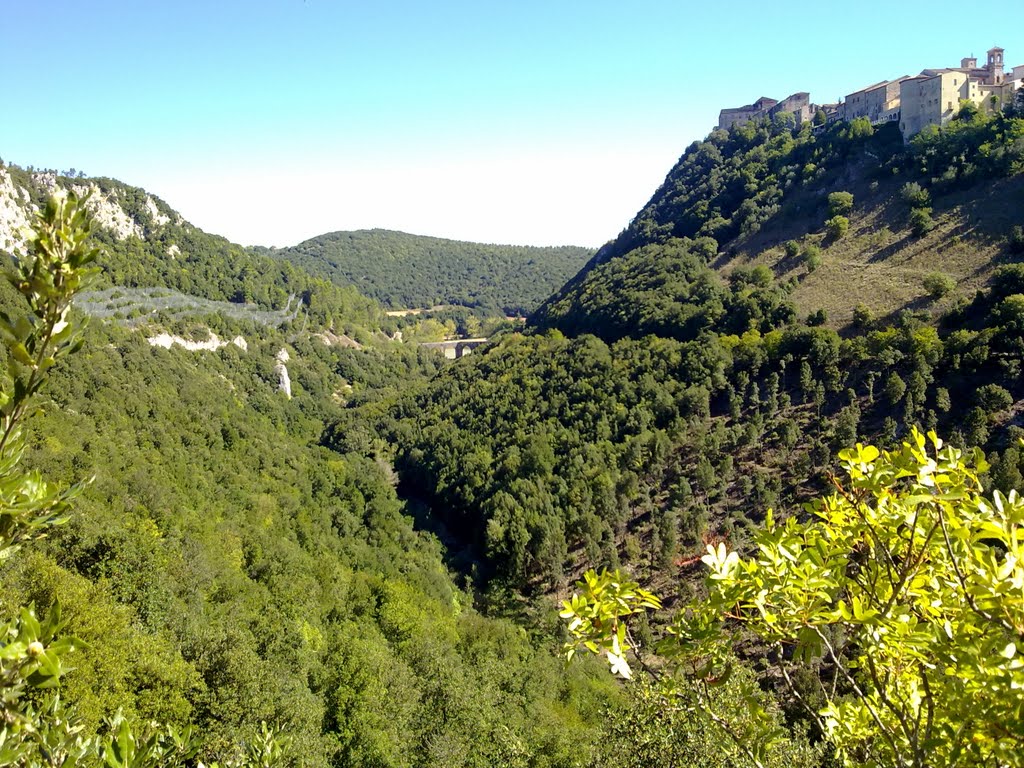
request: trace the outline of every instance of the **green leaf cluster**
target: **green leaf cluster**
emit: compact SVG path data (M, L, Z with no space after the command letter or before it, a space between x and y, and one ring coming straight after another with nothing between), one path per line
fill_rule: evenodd
M640 588L636 582L621 581L621 575L604 570L599 573L588 571L584 576L586 587L585 596L575 595L564 604L560 617L568 620L568 630L577 641L593 653L606 656L614 674L630 679L633 675L625 655L633 648L632 640L627 640L627 625L621 619L648 609L657 609L661 607L660 601L651 593ZM571 646L567 649L570 660L575 652L575 646Z
M753 540L755 552L745 557L721 544L707 547L707 598L678 611L657 651L668 662L711 682L720 681L733 665L728 649L738 636L750 635L777 651L771 658L793 693L810 712L823 733L849 765L1021 765L1023 662L1017 650L1024 627L1024 503L1017 494L984 496L977 473L987 468L979 454L971 458L935 437L914 431L894 452L861 445L840 452L845 477L836 480L836 492L808 505L808 519L791 516L777 523L771 514ZM824 705L815 709L793 681L792 673L801 660L825 665L816 685ZM630 612L591 587L595 576L589 574L574 602L624 617ZM600 648L572 610L567 610L574 641ZM721 726L734 737L726 717Z

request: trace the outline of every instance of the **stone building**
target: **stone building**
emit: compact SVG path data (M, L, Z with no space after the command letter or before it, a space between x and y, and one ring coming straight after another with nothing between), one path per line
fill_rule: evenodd
M978 101L978 83L969 79L963 70L943 70L932 74L923 74L904 81L901 85L901 105L900 128L905 141L920 131L926 126L932 124L941 126L953 118L959 109L961 100Z
M818 108L824 113L826 125L839 121L843 119L843 112L844 104L840 102L818 105Z
M971 102L984 111L995 111L1012 102L1014 93L1014 78L1019 69L1024 76L1024 67L1015 67L1008 79L1004 70L1004 49L996 47L988 50L986 67L978 67L975 58L962 58L960 68L926 69L920 75L900 82L900 128L905 142L928 125L941 126L949 122L958 112L962 102Z
M795 118L797 127L801 125L805 122L809 122L813 117L812 105L810 101L808 92L799 92L789 96L769 109L768 114L769 117L774 117L779 114L793 114Z
M752 104L741 107L722 109L719 116L718 127L727 130L735 126L744 124L757 119L772 118L780 114L793 114L798 126L812 119L816 108L810 103L809 92L800 92L791 95L780 101L767 97L762 97Z
M902 82L910 77L906 75L893 80L881 81L846 96L842 111L843 119L847 121L862 117L867 118L874 126L899 119L901 98L900 90Z
M1006 79L1011 88L1015 92L1024 86L1024 65L1014 67L1009 75L1007 75Z
M985 67L978 67L977 59L973 57L961 58L961 65L957 68L950 68L965 73L974 81L987 85L1000 85L1005 82L1004 63L1004 48L994 47L987 52L987 59ZM936 74L944 70L924 70L921 74Z
M1024 65L1006 71L1003 48L994 47L988 51L985 66L978 66L978 59L971 57L961 59L959 67L926 69L916 76L904 76L876 83L846 96L845 101L838 104L813 105L807 92L796 93L781 101L763 97L746 106L721 110L717 127L726 130L753 120L771 118L781 114L793 114L798 126L813 119L818 109L825 111L826 123L865 117L875 126L898 121L905 141L928 125L942 126L956 115L963 101L971 102L986 111L995 111L1013 102L1016 91L1024 85Z
M762 97L750 105L736 108L721 109L719 118L718 127L727 130L755 119L767 116L769 110L777 104L777 100L766 97Z

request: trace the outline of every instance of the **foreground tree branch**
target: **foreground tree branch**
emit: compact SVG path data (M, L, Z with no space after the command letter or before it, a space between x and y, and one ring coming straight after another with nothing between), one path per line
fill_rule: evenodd
M1024 502L1018 494L983 496L978 474L988 468L979 452L971 456L915 429L899 449L886 453L860 444L839 454L847 477L837 493L809 505L810 519L789 518L777 524L769 511L764 529L755 536L756 553L747 559L721 545L707 548L707 600L689 605L675 617L657 650L668 666L688 662L699 680L714 681L733 663L730 650L739 629L773 646L793 645L795 658L828 660L850 693L841 696L836 687L820 686L827 703L815 715L826 737L848 764L876 766L1024 766L1024 659L1018 649L1024 618ZM604 635L581 636L574 621L581 611L606 614L614 624L658 601L649 597L612 602L581 581L582 592L566 603L562 616L570 620L571 647L604 648ZM628 649L619 645L614 671L628 670ZM788 685L796 691L783 657L776 660ZM835 631L847 640L839 649L829 639ZM770 727L754 735L769 742Z

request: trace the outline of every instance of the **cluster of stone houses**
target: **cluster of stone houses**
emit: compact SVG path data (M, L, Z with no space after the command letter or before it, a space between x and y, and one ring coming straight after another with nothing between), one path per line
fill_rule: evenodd
M986 66L979 67L977 58L964 58L957 67L924 70L917 76L906 76L873 84L850 94L840 103L814 105L806 92L797 93L780 102L764 96L748 106L720 110L718 128L728 129L755 119L772 118L779 114L792 114L798 126L813 119L821 111L828 122L866 118L874 125L897 121L905 142L928 125L941 126L953 118L959 110L962 102L971 102L984 111L994 111L1012 102L1016 91L1024 85L1024 65L1007 70L1004 65L1004 49L995 47L988 51Z
M801 92L792 95L781 101L766 97L762 97L750 105L736 108L721 109L719 119L719 127L725 129L757 119L764 118L772 118L781 113L794 114L798 125L810 120L816 114L812 110L817 106L810 103L809 93Z

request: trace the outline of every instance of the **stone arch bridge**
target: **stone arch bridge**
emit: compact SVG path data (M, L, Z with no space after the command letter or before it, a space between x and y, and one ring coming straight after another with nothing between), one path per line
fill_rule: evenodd
M466 338L435 342L422 343L420 346L425 348L438 350L442 352L447 359L456 359L472 353L474 349L488 342L489 338Z

